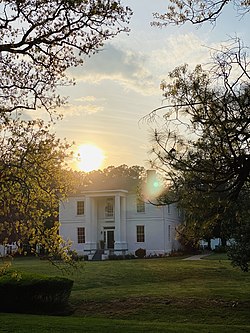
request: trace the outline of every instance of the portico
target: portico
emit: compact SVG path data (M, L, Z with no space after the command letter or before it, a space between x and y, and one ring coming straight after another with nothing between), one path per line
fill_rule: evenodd
M84 253L91 256L95 254L98 249L103 249L106 254L114 253L117 254L125 253L127 251L126 226L126 210L127 190L106 190L104 191L89 191L83 193L84 201L85 234Z

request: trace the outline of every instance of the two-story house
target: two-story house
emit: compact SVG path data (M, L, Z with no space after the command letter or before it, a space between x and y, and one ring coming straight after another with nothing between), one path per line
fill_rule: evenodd
M181 217L178 209L174 204L162 206L155 205L141 199L134 189L100 189L97 188L93 190L84 190L80 193L69 196L68 199L61 202L59 210L60 234L64 239L72 241L72 249L81 255L88 255L90 260L98 251L102 250L103 258L107 257L110 254L134 254L136 250L140 248L145 249L147 255L166 254L178 249L180 244L176 240L176 226L181 222Z

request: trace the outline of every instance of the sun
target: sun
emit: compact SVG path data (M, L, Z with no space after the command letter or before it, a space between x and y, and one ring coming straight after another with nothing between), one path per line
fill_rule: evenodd
M96 170L100 168L105 158L104 152L99 148L96 146L92 144L83 144L78 147L77 152L77 166L79 170L87 172L94 170Z

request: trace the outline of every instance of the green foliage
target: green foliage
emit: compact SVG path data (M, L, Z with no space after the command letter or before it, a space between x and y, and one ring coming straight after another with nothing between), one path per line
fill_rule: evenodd
M161 85L167 105L167 111L163 116L165 126L160 130L156 130L154 134L156 145L153 150L157 157L159 163L157 167L166 171L167 179L172 183L162 201L179 201L180 206L185 209L185 225L179 228L179 238L185 246L197 248L200 239L209 240L214 237L221 237L224 246L229 238L235 237L235 241L231 247L230 254L233 264L238 265L244 270L248 270L249 254L248 246L249 236L241 237L242 222L238 225L238 218L242 213L239 196L245 195L244 201L249 201L250 162L249 149L249 69L248 50L244 47L242 42L236 38L233 42L228 41L220 51L214 53L211 66L207 71L198 64L193 71L189 71L187 65L183 65L176 68L169 74L169 79L163 81ZM180 25L190 22L194 24L201 24L205 22L215 23L225 8L231 4L238 14L245 15L249 14L250 2L238 0L232 1L223 0L215 1L189 0L191 1L170 0L166 13L153 13L155 21L151 24L160 27L171 25ZM165 108L161 107L150 113L152 117Z
M0 82L0 129L1 133L0 146L0 243L5 244L15 242L21 252L25 254L27 248L36 253L37 245L50 257L58 257L66 261L70 261L69 244L65 244L58 234L58 202L69 190L72 177L64 169L69 147L67 143L56 139L55 135L50 133L50 124L46 125L43 120L26 121L28 115L23 116L25 111L41 109L46 110L51 120L60 119L55 114L55 109L65 103L65 99L58 95L57 87L75 83L67 77L66 72L69 68L84 64L82 55L89 55L95 53L102 47L104 42L122 32L128 32L127 25L132 14L131 9L120 4L120 0L104 1L95 0L85 1L77 0L67 1L63 0L55 1L5 1L0 2L0 38L1 73Z
M235 266L239 266L244 272L248 272L249 270L250 256L250 228L249 219L250 217L248 215L248 219L247 223L243 224L242 224L236 229L234 233L232 242L229 248L228 254L230 259L232 260L232 264Z
M11 266L11 263L9 262L5 262L3 261L1 266L0 267L0 277L6 274L7 274L7 273Z
M112 254L110 255L109 256L109 260L124 260L135 259L135 255L131 254L120 255Z
M87 173L74 171L71 176L74 179L75 189L76 192L84 188L89 190L102 189L121 189L136 190L142 181L146 176L146 172L144 168L139 166L132 166L130 167L124 164L116 167L114 166L109 166L102 170L95 170Z
M70 179L66 177L64 172L65 164L64 159L70 156L68 152L69 146L66 142L62 142L54 137L56 136L50 133L50 127L45 125L43 121L39 120L29 121L26 122L19 119L6 121L1 128L2 132L0 154L0 172L1 176L0 185L0 243L4 244L9 243L16 242L20 251L24 251L24 245L29 245L33 252L36 253L36 244L52 254L60 253L61 257L67 258L68 245L66 245L58 234L58 212L59 198L65 196L70 188Z
M244 212L249 204L250 196L249 185L250 181L249 128L250 121L249 96L250 92L248 51L238 39L233 39L230 45L214 53L211 68L205 69L198 65L191 71L187 65L179 66L169 74L169 80L164 81L161 86L166 103L167 113L162 107L153 111L151 117L163 110L164 125L154 133L155 144L152 151L157 156L153 162L156 168L164 170L169 183L168 191L161 199L167 203L173 198L185 212L185 223L179 231L182 241L190 246L197 246L199 239L208 240L215 237L220 237L225 245L226 241L234 237L243 220L248 223L248 218ZM245 246L240 246L244 262L248 257L245 252Z
M0 288L1 300L0 309L1 311L20 312L31 312L56 313L59 311L63 311L68 304L68 300L70 295L73 284L73 281L66 278L58 277L52 277L40 276L32 274L11 272L9 272L0 277Z

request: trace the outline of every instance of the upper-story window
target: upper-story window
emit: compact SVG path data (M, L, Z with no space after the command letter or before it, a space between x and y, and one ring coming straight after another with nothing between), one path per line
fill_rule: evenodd
M84 201L77 201L77 215L84 215Z
M106 202L105 211L105 217L108 218L112 218L114 215L114 199L112 198L107 198Z
M137 212L140 213L144 213L145 211L145 202L142 200L138 198L137 199Z

